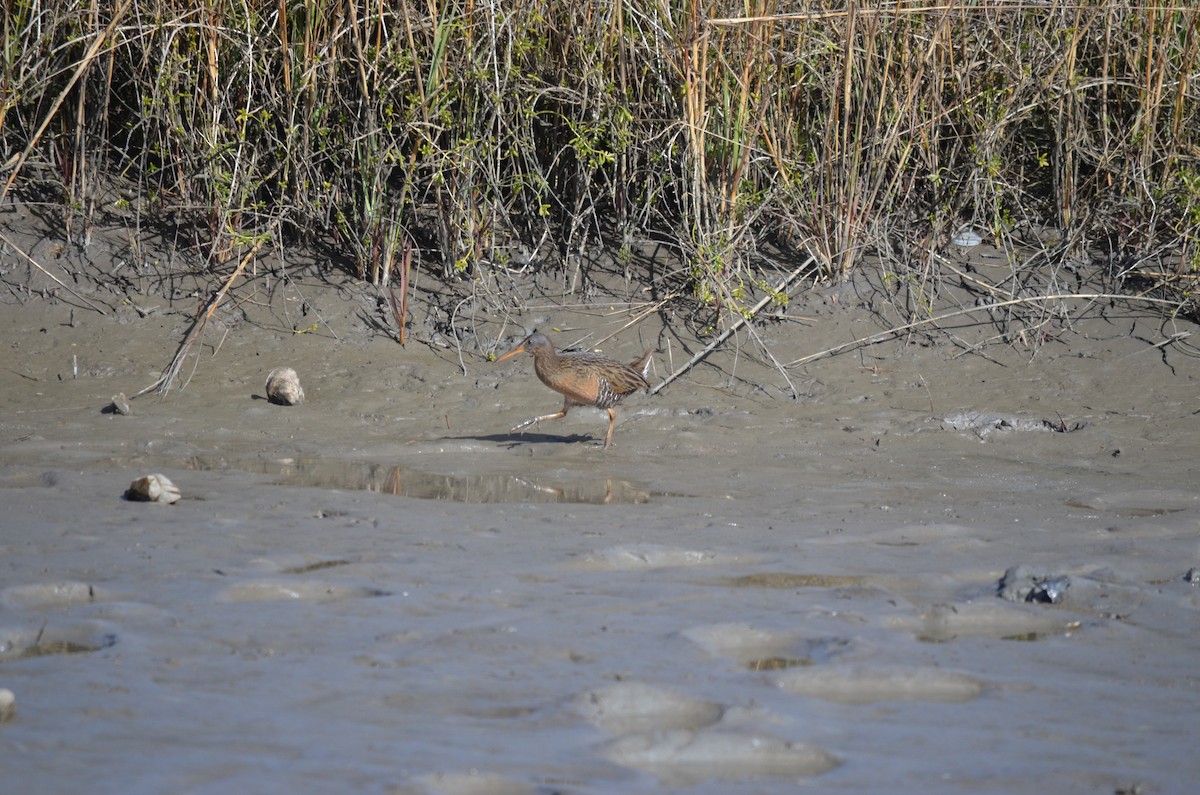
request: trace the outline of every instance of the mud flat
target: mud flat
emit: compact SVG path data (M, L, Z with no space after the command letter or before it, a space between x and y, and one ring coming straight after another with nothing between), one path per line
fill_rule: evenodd
M610 451L601 451L607 417L582 408L520 436L507 428L560 402L534 378L526 357L494 367L485 356L534 326L606 334L618 325L607 313L563 307L489 323L474 347L441 346L433 333L402 348L385 333L371 289L298 271L215 321L188 366L186 390L129 400L129 413L113 412L113 396L151 384L177 348L197 301L132 289L103 316L66 299L10 291L0 307L5 353L0 388L0 680L0 755L6 792L623 793L656 791L911 793L1180 793L1199 779L1200 685L1200 527L1200 360L1173 344L1153 317L1091 317L1035 351L995 345L973 356L952 345L891 344L814 362L783 377L749 341L731 345L657 395L626 399ZM839 288L804 291L789 310L806 321L770 323L758 332L770 349L797 357L874 331L873 318ZM605 343L604 353L626 359L657 346L653 384L695 350L653 319ZM162 472L182 494L173 506L124 499L135 478ZM295 368L306 399L289 407L266 401L263 383L275 367ZM1005 572L1020 566L1028 586L1000 592Z

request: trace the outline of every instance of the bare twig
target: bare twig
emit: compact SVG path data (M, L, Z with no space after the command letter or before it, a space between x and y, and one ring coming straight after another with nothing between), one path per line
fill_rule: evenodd
M265 243L267 238L260 238L245 256L203 312L198 313L192 326L169 366L163 372L159 379L131 397L135 398L156 389L162 397L169 391L171 383L175 380L192 345L202 332L210 318L216 310L230 287Z
M672 292L660 300L653 303L641 311L634 317L619 328L595 342L594 346L598 347L608 340L629 328L638 324L659 310L668 303L676 298L679 294Z
M977 306L954 311L899 326L845 343L789 362L785 367L796 367L826 356L835 354L862 346L874 344L891 338L901 333L923 326L935 324L954 317L1016 305L1073 299L1086 300L1122 300L1137 301L1167 306L1178 306L1180 302L1142 296L1099 293L1077 293L1033 296Z
M61 105L75 85L91 64L97 53L119 23L131 0L122 0L115 10L111 20L103 32L97 36L87 50L75 71L51 106L49 110L44 116L41 123L28 142L13 166L13 170L0 193L0 204L5 199L28 157L52 121Z
M107 315L108 313L88 300L58 278L48 271L28 254L15 245L9 238L0 232L0 239L31 264L49 278L69 292L74 296L102 315Z
M650 390L650 394L656 394L681 375L689 370L705 358L714 350L721 345L744 325L752 319L766 306L775 300L776 296L786 291L790 284L811 266L817 263L816 258L810 256L805 262L795 269L778 284L776 288L765 296L752 308L702 350L697 353L684 365L670 374L667 378Z

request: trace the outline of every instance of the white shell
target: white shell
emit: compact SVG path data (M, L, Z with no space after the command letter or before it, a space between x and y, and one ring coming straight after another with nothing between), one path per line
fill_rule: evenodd
M295 370L287 367L275 368L268 376L265 387L268 400L279 405L298 405L304 401L304 393Z
M163 474L151 474L134 480L126 493L126 498L130 500L154 502L173 504L181 498L180 490Z

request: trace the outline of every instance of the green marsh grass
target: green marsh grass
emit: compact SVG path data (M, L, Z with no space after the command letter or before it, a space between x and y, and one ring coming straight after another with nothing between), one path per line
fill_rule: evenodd
M12 0L6 4L0 65L0 202L38 202L61 213L68 236L84 241L112 193L138 196L139 223L171 222L194 229L194 243L216 271L264 241L321 241L346 253L357 276L378 284L398 282L400 265L449 284L498 284L497 276L528 263L513 252L533 252L533 266L557 276L564 295L588 290L595 247L605 248L630 283L688 304L715 331L789 296L770 294L794 262L815 257L814 279L843 280L872 268L902 324L932 318L949 283L1007 307L995 320L1019 329L1044 324L1047 302L1019 299L1081 290L1151 296L1195 317L1200 266L1200 10L1193 3L960 1L783 3L772 0L623 0L600 4L562 0L378 2L343 0L119 0ZM1001 268L967 274L946 255L953 236L966 226L1010 256ZM666 241L678 264L666 272L631 255L633 242L648 235Z

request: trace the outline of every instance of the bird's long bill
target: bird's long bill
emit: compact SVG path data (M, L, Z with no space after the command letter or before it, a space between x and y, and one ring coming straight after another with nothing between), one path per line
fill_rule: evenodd
M527 350L526 345L529 340L525 340L511 350L496 359L494 363L498 363L503 361Z

